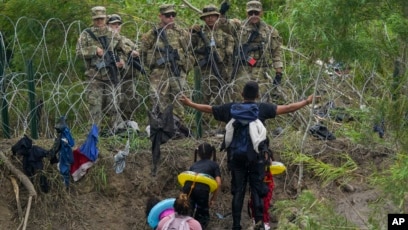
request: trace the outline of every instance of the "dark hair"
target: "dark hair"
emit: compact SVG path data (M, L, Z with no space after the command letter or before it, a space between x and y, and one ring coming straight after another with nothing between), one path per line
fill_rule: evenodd
M175 211L177 214L186 216L189 215L190 209L190 204L189 200L188 195L184 193L180 193L180 194L176 199L173 206Z
M216 150L214 146L210 145L210 144L205 142L205 143L200 144L195 150L194 162L198 161L197 160L197 154L199 155L200 159L211 159L211 157L213 157L213 161L216 161Z
M155 196L151 195L153 196L150 196L146 202L145 212L146 218L146 222L147 220L147 218L151 210L156 204L160 202L160 199Z
M250 81L245 84L242 94L244 98L244 99L249 100L255 100L258 95L259 91L259 87L257 82L253 81Z

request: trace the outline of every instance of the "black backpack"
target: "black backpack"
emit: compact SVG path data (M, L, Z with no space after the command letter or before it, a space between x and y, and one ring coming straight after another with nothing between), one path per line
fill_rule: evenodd
M236 104L232 105L230 111L231 115L235 120L232 125L233 125L234 129L232 140L230 144L227 149L229 152L231 158L248 159L246 160L252 161L256 159L257 153L255 152L249 131L249 124L254 121L258 119L259 109L257 104L253 103L243 103L241 104Z

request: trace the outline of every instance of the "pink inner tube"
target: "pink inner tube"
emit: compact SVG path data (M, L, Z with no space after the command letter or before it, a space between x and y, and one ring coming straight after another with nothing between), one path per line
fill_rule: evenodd
M159 217L160 221L161 219L174 213L174 209L172 208L168 209L167 209L160 213Z

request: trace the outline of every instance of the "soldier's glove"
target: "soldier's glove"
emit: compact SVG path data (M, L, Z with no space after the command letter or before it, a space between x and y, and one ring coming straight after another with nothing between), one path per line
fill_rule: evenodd
M282 78L282 74L281 72L277 72L273 81L273 85L275 86L280 85Z
M229 2L224 0L221 5L220 8L220 10L219 11L221 15L225 15L225 13L229 10L230 6Z
M190 29L191 33L196 33L200 31L202 30L200 29L202 29L200 25L196 24L197 25L193 25Z

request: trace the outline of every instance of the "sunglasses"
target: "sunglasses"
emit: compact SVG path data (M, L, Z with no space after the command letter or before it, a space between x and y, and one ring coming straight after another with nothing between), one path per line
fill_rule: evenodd
M261 13L258 11L249 11L248 14L250 16L254 15L257 16Z
M163 14L166 18L170 18L171 17L175 18L177 14L178 13L172 12L171 13L167 13Z

